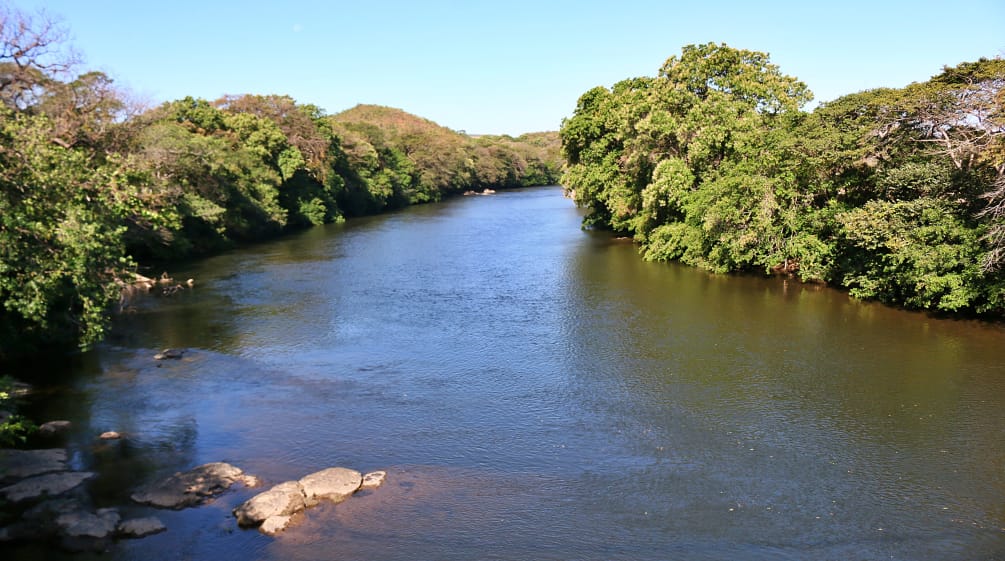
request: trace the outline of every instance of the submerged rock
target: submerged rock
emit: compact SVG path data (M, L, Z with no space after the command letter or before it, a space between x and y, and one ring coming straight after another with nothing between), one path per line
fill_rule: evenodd
M293 515L278 515L267 518L263 521L259 529L262 533L272 536L282 532L289 525L293 518Z
M62 449L25 450L4 449L0 451L0 483L4 483L53 472L65 471L68 469L67 462L67 451Z
M181 359L184 355L186 351L183 349L174 349L168 348L154 355L154 360L160 361L165 360L176 360Z
M254 477L245 475L241 469L223 462L216 462L199 466L189 471L177 473L161 481L146 485L135 491L130 497L136 502L162 508L179 509L202 504L221 494L235 483L240 482L252 487L258 482Z
M166 531L165 525L156 517L145 517L121 521L116 528L116 532L119 537L126 538L140 538Z
M50 496L60 495L75 488L96 474L89 472L58 472L28 478L6 487L0 488L0 495L7 500L15 503Z
M289 516L305 509L307 505L300 483L296 481L288 481L275 486L268 490L253 497L233 510L239 525L244 526L255 526L261 524L269 518L280 516Z
M84 503L77 498L67 497L44 501L23 512L17 522L0 530L0 541L34 541L48 539L56 536L58 530L55 521L59 516L87 509Z
M372 489L380 487L385 482L387 475L385 471L375 471L366 474L363 476L360 488L363 489Z
M357 471L345 468L333 467L303 477L299 481L307 506L314 506L322 500L327 500L337 503L343 501L359 489L362 482L362 475Z

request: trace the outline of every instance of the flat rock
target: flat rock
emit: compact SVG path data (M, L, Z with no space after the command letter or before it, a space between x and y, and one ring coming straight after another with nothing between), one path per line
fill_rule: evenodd
M71 538L83 538L104 539L115 533L120 520L120 514L114 509L100 509L95 512L73 512L61 515L55 521L62 535Z
M249 486L253 486L257 482L253 477L244 475L241 469L223 462L216 462L199 466L186 472L179 472L161 481L146 485L136 490L130 497L136 502L162 508L180 509L204 503L227 490L233 483L242 482Z
M9 486L0 488L0 495L10 502L17 502L49 496L59 495L75 488L88 479L92 478L96 474L89 472L57 472L31 477Z
M360 487L362 489L372 489L377 488L384 484L387 476L386 471L374 471L364 475Z
M307 475L299 480L307 506L317 505L321 500L327 500L337 503L343 501L359 489L362 482L362 475L357 471L345 468L333 467Z
M34 476L67 470L67 452L63 449L26 450L0 449L0 482L10 482Z
M156 517L146 517L126 520L120 522L117 527L116 532L119 537L128 538L140 538L166 531L165 525Z
M103 440L115 440L123 438L120 433L113 431L105 431L98 437Z
M238 524L242 526L254 526L262 523L269 518L277 516L289 516L306 508L304 496L300 484L296 481L288 481L275 486L268 490L253 497L236 508L233 512L237 518Z
M44 423L39 426L38 432L39 436L50 438L58 436L69 431L72 426L71 421L61 420L55 420Z
M287 528L293 517L292 515L277 515L265 519L259 527L259 530L264 534L272 536L281 532Z

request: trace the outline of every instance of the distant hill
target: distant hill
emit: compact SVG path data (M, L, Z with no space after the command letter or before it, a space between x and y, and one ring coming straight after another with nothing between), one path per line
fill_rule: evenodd
M455 131L399 109L375 105L360 105L329 117L334 132L339 137L348 160L344 176L348 177L347 195L340 205L350 214L371 212L374 206L394 206L438 200L446 194L473 189L500 188L553 184L557 182L561 171L560 145L557 132L531 134L515 138L507 136L472 136Z

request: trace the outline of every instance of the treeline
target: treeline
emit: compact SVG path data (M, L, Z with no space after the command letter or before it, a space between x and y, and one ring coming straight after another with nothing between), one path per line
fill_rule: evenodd
M657 77L641 77L590 90L579 99L574 115L563 123L560 133L567 170L562 180L578 204L591 209L585 224L633 236L647 260L674 260L718 272L763 271L795 275L804 280L846 287L853 296L916 309L1000 317L1005 309L1005 135L1005 59L983 59L946 68L930 80L900 89L879 89L847 95L808 112L802 109L812 98L805 84L781 72L763 53L707 44L687 47L666 61Z
M229 96L215 101L187 98L146 110L136 108L105 74L93 71L68 79L75 60L63 46L64 30L43 15L34 16L0 7L0 342L0 361L60 345L87 345L101 339L109 311L140 261L175 259L214 252L238 243L265 239L291 230L428 201L473 188L502 188L557 183L561 162L557 133L511 137L470 137L395 109L364 105L337 115L327 115L319 107L276 95Z

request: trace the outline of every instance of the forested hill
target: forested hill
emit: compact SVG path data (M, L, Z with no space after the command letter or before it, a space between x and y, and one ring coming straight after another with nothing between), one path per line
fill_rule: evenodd
M365 105L331 117L319 107L280 95L236 95L214 100L184 98L147 109L136 106L100 71L73 75L73 54L60 43L64 33L52 22L5 9L0 20L0 325L0 360L68 344L85 346L100 338L123 282L144 262L202 255L242 242L265 239L287 231L410 204L432 201L466 190L557 183L560 166L557 132L524 138L467 136L398 110Z
M360 105L329 118L347 157L347 182L343 208L350 213L370 212L382 205L412 203L438 200L444 194L474 189L515 187L558 183L561 168L560 147L557 132L547 132L513 138L506 136L469 136L397 109L373 105Z
M1005 85L1005 59L983 59L946 68L927 82L849 94L808 112L803 109L812 97L806 85L769 62L767 54L712 44L685 47L680 55L669 58L656 76L634 78L584 93L560 133L568 168L562 180L579 204L592 210L586 223L635 237L646 259L679 261L718 272L744 271L779 272L847 288L854 296L917 309L1001 317L1005 308Z

